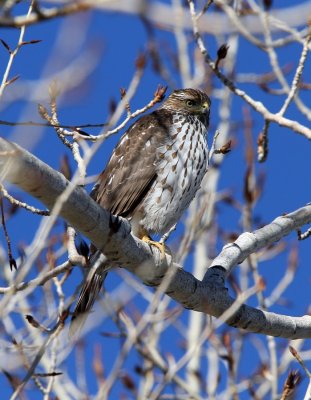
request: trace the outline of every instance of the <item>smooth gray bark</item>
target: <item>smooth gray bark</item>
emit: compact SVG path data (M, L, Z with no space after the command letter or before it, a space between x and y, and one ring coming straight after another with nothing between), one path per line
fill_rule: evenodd
M159 286L165 276L167 280L166 293L186 308L220 317L225 313L226 321L229 325L253 332L293 339L311 337L311 316L294 317L262 311L237 302L229 296L225 284L225 280L231 269L252 253L280 239L303 225L311 222L311 204L284 216L279 217L268 225L251 233L244 233L233 243L226 246L210 267L201 282L178 266L169 255L165 261L161 261L158 250L151 248L145 243L131 235L130 225L126 220L113 216L94 202L82 188L74 186L59 173L19 146L0 137L0 167L1 179L11 183L40 200L50 210L59 202L63 202L59 215L78 231L90 239L97 248L102 250L113 266L121 266L133 273L147 285ZM63 196L67 190L68 197L65 202ZM232 312L227 311L232 305Z

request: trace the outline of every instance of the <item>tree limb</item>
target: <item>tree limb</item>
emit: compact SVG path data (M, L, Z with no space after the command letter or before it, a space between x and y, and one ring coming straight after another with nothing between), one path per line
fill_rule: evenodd
M84 1L70 3L57 7L41 7L32 13L27 17L26 15L10 16L0 16L0 26L16 28L36 24L46 20L49 20L91 10L98 10L106 12L117 12L131 14L141 14L151 22L165 29L171 30L178 26L175 13L174 7L159 1L155 1L146 3L142 0L116 0L112 1L102 0L82 0ZM228 14L217 12L210 12L201 16L200 21L200 27L202 32L214 34L230 34L242 30L255 34L262 34L262 25L257 15L251 15L239 16L235 10L222 0L217 0L216 4L223 8ZM291 27L305 26L307 23L311 0L307 0L302 3L284 8L273 8L273 15L268 17L271 22L275 22L276 19L284 22ZM191 29L191 21L188 12L184 9L184 15L183 26L187 29ZM280 27L276 23L271 23L271 31L279 31ZM236 24L240 17L243 24Z
M244 233L233 243L226 246L208 270L203 280L199 281L175 263L168 254L166 261L161 261L159 252L130 234L130 225L126 220L113 216L94 202L84 190L67 181L63 175L54 170L21 147L0 137L0 171L2 180L7 180L37 198L50 209L62 199L59 215L77 230L90 239L95 246L103 251L113 266L121 266L133 273L147 285L158 286L167 272L172 276L166 291L168 295L187 308L209 314L219 318L226 312L225 322L232 326L254 332L294 339L311 337L311 316L293 317L267 312L250 307L230 297L225 286L225 279L233 267L240 263L250 254L278 240L311 221L311 204L289 214L278 218L268 225L251 233ZM70 188L66 201L61 196ZM233 311L228 314L228 309Z

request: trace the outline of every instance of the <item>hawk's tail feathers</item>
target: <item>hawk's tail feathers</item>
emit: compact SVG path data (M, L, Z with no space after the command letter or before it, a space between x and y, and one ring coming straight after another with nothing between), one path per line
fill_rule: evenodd
M81 331L88 316L90 311L94 304L103 285L105 279L107 275L107 269L101 268L96 269L91 269L82 287L77 303L73 312L71 321L69 329L69 336L72 337Z

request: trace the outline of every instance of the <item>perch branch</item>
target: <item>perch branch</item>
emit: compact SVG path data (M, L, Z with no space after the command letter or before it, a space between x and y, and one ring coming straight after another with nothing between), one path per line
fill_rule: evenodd
M81 187L75 187L61 174L54 170L31 154L17 145L1 138L0 143L0 169L1 177L40 200L50 209L57 203L59 198L68 187L72 189L67 198L61 205L59 215L78 231L87 237L98 249L103 251L113 266L121 266L133 273L147 285L154 286L159 286L169 268L174 275L166 291L168 295L187 308L219 317L234 304L235 300L228 295L228 291L225 286L225 280L233 268L251 254L268 245L277 241L302 226L311 222L311 205L307 205L293 212L277 218L271 223L251 233L244 233L233 243L226 246L217 258L213 262L202 281L182 269L178 264L174 263L168 254L166 260L161 260L160 253L131 234L129 223L125 220L112 215L95 203ZM294 317L266 312L243 304L225 319L229 325L241 328L251 332L256 332L268 335L294 339L311 337L311 316Z

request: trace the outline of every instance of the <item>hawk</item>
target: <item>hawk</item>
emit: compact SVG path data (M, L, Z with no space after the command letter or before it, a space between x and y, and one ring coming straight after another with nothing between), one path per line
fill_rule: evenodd
M209 123L210 103L209 97L202 91L193 89L174 90L164 103L155 111L138 119L123 135L115 148L105 169L100 175L91 193L92 198L104 208L115 215L125 217L130 221L133 234L152 245L160 246L163 255L164 247L160 243L152 241L149 235L156 234L163 234L176 224L200 187L208 166L208 148L206 138ZM83 287L73 315L73 319L91 309L107 273L104 267L90 272Z

